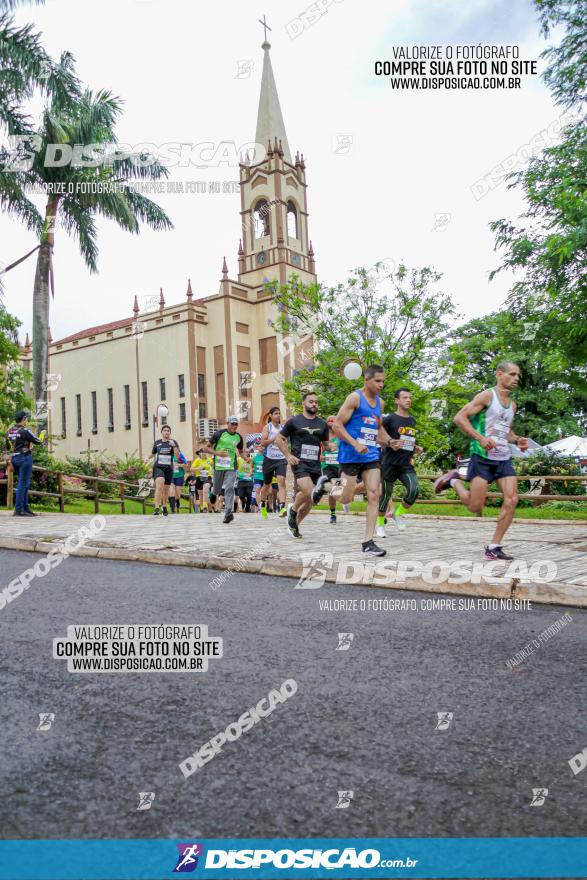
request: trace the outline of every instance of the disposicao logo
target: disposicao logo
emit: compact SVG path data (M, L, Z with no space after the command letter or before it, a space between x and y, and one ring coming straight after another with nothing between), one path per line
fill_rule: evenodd
M183 843L177 845L179 853L176 866L173 870L174 873L181 873L194 872L198 863L198 858L203 855L203 846L198 843Z

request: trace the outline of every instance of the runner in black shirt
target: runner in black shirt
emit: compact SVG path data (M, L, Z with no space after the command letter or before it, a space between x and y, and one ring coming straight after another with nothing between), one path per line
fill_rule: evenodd
M151 456L154 460L153 475L155 486L155 506L154 515L159 515L161 505L164 517L168 515L167 504L170 486L172 481L173 469L173 452L177 453L178 459L181 452L177 442L171 438L171 429L169 425L164 425L161 430L162 439L156 441L153 445Z
M310 391L303 396L303 413L288 419L275 439L275 443L285 455L292 468L298 489L294 502L288 506L288 531L293 538L302 538L298 526L312 508L312 490L321 475L320 453L323 445L329 441L329 429L326 421L316 416L318 405L316 395ZM291 453L288 447L287 440L291 442Z
M385 516L392 494L394 484L397 479L403 484L406 490L406 495L394 510L392 517L398 529L402 530L406 528L404 515L414 503L419 493L418 479L412 462L414 454L423 451L416 444L416 421L409 413L412 402L411 392L405 387L397 390L394 395L397 412L383 416L382 425L392 439L391 448L384 448L382 456L382 491L377 522L376 537L385 538Z
M15 416L15 425L9 429L7 437L8 448L11 453L10 465L18 477L16 492L14 516L37 516L34 512L30 510L28 496L33 464L32 447L43 443L44 439L43 432L39 438L27 427L28 414L24 411L18 411Z

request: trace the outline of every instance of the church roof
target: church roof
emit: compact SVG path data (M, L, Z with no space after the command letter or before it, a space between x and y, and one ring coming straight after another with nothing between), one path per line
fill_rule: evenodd
M57 340L53 343L54 345L66 343L96 335L103 332L106 332L124 327L132 324L134 319L133 316L129 316L128 318L100 325L83 330L64 338Z
M266 40L262 45L264 52L264 57L255 141L266 148L269 140L272 144L277 137L277 142L281 141L284 157L288 163L293 164L280 105L269 52L270 45Z

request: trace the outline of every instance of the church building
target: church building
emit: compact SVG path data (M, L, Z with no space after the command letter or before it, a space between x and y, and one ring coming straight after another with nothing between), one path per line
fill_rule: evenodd
M73 456L92 450L110 455L138 454L143 458L150 454L154 431L158 436L162 421L168 421L181 448L191 455L202 439L224 423L229 415L240 416L242 433L258 430L262 414L275 404L287 413L279 379L289 378L308 356L308 345L291 348L271 326L278 312L264 285L275 279L282 283L295 273L305 285L316 281L314 253L309 237L306 172L303 155L291 156L270 58L270 46L266 38L262 45L264 56L255 141L267 147L262 161L241 156L240 181L242 236L238 249L238 272L233 278L224 257L218 293L195 299L190 280L180 302L169 303L162 289L142 310L136 295L125 318L86 329L50 343L49 370L51 375L49 429L56 439L54 452L58 457ZM30 344L25 344L23 359L26 366L32 356Z

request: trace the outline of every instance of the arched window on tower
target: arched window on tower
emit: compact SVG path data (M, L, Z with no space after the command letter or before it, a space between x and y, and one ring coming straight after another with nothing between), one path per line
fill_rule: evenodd
M253 214L255 240L270 235L269 218L270 208L266 199L260 199L256 205Z
M288 201L287 206L287 227L288 237L298 239L298 220L296 207L292 201Z

